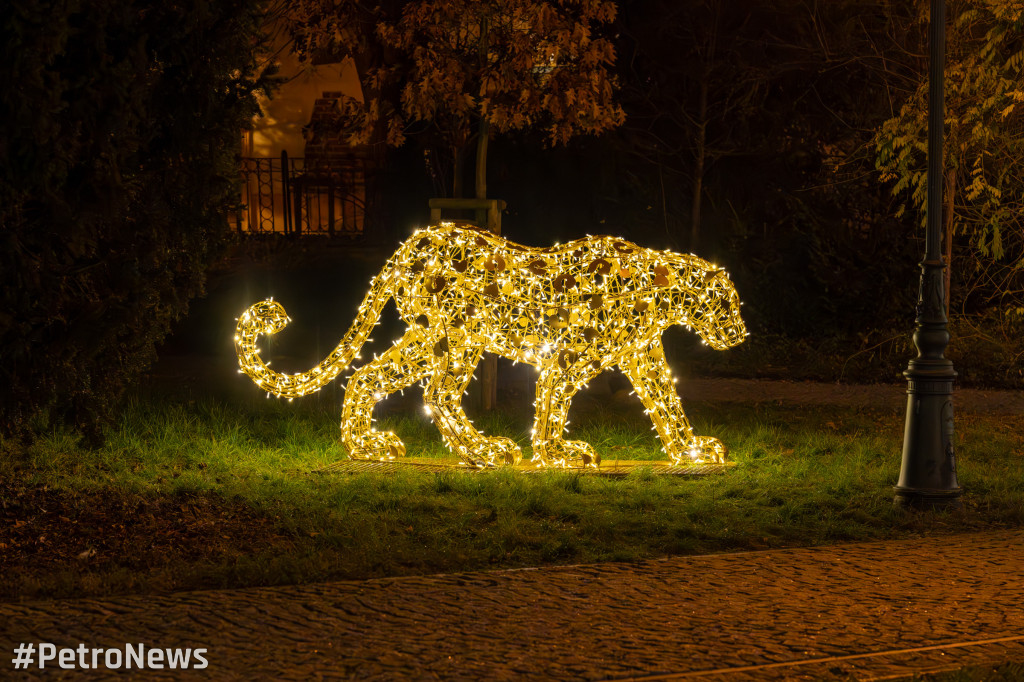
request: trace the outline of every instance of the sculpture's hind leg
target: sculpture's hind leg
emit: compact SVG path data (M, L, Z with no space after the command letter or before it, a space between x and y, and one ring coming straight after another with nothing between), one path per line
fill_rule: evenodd
M660 339L654 339L647 345L648 351L623 357L618 367L630 380L637 394L650 416L666 452L674 463L679 464L698 462L725 462L725 449L721 442L711 436L695 436L692 428L685 415L668 366L664 359L664 353Z
M405 454L405 446L394 433L377 431L372 428L372 412L375 404L391 393L404 388L421 379L429 373L434 359L432 349L435 339L424 334L422 328L409 329L390 349L357 370L347 382L341 424L343 442L352 459L391 459Z
M570 359L563 355L556 355L549 359L542 369L537 381L535 408L535 418L532 440L534 455L540 464L554 466L597 466L601 459L588 442L564 440L563 435L571 400L577 391L601 371L600 364L595 365L593 358Z
M523 455L518 445L510 439L501 437L487 437L478 432L466 416L461 404L462 397L481 355L481 348L465 348L461 349L450 349L448 353L437 359L429 382L424 391L424 399L433 419L446 443L466 462L476 465L517 464Z

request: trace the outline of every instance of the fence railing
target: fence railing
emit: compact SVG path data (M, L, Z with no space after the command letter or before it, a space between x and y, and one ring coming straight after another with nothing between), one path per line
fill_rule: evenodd
M303 157L289 158L285 151L278 157L244 157L239 161L242 180L242 207L236 216L234 228L241 232L258 233L311 234L337 236L359 239L365 235L367 210L366 170L364 161L356 157L334 162L328 167L317 164L307 164Z

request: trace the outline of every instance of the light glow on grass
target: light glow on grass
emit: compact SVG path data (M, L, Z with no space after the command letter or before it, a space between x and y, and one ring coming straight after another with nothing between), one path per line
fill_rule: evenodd
M891 508L891 487L899 468L902 414L826 406L693 404L690 411L697 427L731 443L735 467L725 474L695 480L658 476L642 466L623 479L592 477L557 469L526 476L502 469L480 473L452 470L436 473L409 471L346 474L314 473L343 455L332 410L312 404L264 403L261 398L249 404L138 402L128 407L103 448L88 451L64 430L41 436L29 446L0 441L0 497L9 504L3 513L25 515L0 529L4 576L0 598L58 597L174 589L245 586L611 560L633 560L668 555L817 544L1024 525L1024 417L960 415L957 448L968 513L908 515ZM574 410L576 432L621 459L661 460L660 445L639 405L597 403ZM394 431L423 457L451 458L437 431L421 414L380 414L380 428ZM478 417L481 427L528 447L529 406L525 401L502 413ZM136 544L122 545L118 539L148 517L152 525ZM89 517L90 510L113 505L120 515ZM74 557L91 548L97 554L85 564Z

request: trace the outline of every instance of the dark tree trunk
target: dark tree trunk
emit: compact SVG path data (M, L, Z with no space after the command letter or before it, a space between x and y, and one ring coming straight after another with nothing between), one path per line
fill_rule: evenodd
M463 194L463 180L462 178L464 170L464 146L453 146L453 171L452 198L461 198Z
M693 175L690 240L689 247L691 252L696 253L699 247L701 228L701 217L703 186L703 176L705 171L706 153L707 106L708 86L706 77L701 84L698 114L698 124L695 154L695 166Z
M475 165L475 197L479 199L487 198L487 157L490 126L489 121L482 118L480 121L477 141Z

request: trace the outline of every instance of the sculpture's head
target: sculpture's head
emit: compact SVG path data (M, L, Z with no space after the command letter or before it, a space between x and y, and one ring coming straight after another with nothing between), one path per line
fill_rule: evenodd
M748 334L741 313L741 304L737 291L725 270L711 266L706 269L695 267L692 261L678 270L669 308L670 323L685 325L693 329L706 344L717 350L724 350L742 343ZM694 261L700 260L689 256Z

